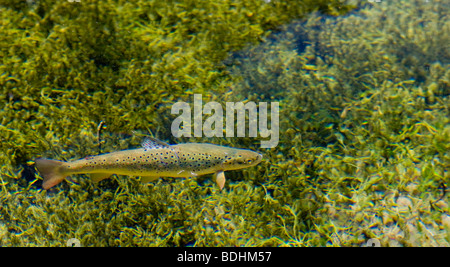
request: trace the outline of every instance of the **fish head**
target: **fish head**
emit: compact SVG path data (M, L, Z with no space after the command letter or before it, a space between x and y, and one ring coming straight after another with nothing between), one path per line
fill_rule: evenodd
M244 149L241 149L237 150L233 153L228 155L227 159L223 162L223 166L225 170L234 170L251 167L256 165L260 163L262 159L262 154L249 150Z

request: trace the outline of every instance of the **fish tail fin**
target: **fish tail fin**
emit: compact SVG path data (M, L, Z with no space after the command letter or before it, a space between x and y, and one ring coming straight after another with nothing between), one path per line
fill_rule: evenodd
M43 177L43 182L42 187L46 190L60 183L68 174L64 172L65 162L62 161L52 160L40 158L35 160L35 165L37 169Z

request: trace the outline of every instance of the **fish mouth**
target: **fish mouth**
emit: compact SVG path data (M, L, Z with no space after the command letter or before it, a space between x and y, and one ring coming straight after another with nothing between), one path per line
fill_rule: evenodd
M257 153L256 162L257 163L261 162L263 158L263 155L261 153Z

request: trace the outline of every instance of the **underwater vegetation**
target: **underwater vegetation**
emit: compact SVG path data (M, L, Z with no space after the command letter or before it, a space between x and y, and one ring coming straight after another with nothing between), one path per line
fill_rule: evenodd
M346 3L337 1L209 1L191 0L169 1L24 1L5 0L0 3L0 246L64 246L69 238L77 238L83 246L366 246L368 239L377 238L382 246L450 246L449 186L450 116L450 5L444 1L394 1ZM221 192L209 176L187 179L164 178L143 186L136 177L118 176L95 185L85 176L77 174L49 191L42 190L40 176L36 173L33 160L38 157L70 160L139 146L143 136L150 133L169 143L206 142L258 150L265 155L260 165L241 171L231 171L225 187ZM194 93L202 94L205 101L280 101L280 142L276 148L261 150L257 138L173 138L170 132L172 103L191 100Z

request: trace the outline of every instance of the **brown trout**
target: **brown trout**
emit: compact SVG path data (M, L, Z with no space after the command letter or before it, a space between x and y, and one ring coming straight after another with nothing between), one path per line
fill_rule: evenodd
M35 165L43 178L42 188L48 189L58 184L68 176L74 174L90 174L91 178L94 182L98 182L109 177L113 174L122 175L141 176L141 181L145 183L158 179L160 177L193 177L201 175L214 173L216 181L220 189L224 188L225 180L225 176L224 171L241 169L257 165L262 159L262 155L256 152L250 150L233 148L210 144L196 143L190 143L174 145L169 145L163 142L153 138L148 138L142 143L143 148L118 151L68 162L39 158L35 160Z

